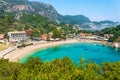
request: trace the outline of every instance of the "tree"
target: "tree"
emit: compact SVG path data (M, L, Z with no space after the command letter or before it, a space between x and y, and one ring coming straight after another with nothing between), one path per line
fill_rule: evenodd
M120 37L119 37L114 41L119 42L120 42Z
M57 79L64 80L120 80L120 62L110 63L111 62L103 63L100 67L98 64L94 63L90 63L84 64L84 60L82 59L80 60L81 62L79 66L74 65L74 63L67 57L66 57L62 59L56 59L50 62L46 62L44 63L40 58L36 58L30 57L26 63L22 63L9 62L8 59L0 59L0 80L31 80L53 80Z
M40 38L41 33L40 32L38 29L33 29L31 33L31 37L34 38L34 37L39 38Z
M115 35L115 36L109 38L108 42L114 42L117 38L118 36Z
M54 28L53 32L53 36L52 36L54 39L59 38L61 38L61 30L59 30L56 28Z

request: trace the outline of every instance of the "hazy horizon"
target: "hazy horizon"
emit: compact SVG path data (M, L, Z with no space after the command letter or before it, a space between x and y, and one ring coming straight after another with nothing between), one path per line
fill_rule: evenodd
M63 15L83 15L89 18L90 20L95 21L112 20L110 21L120 22L120 0L81 0L77 1L69 0L70 1L66 0L28 0L30 1L34 1L43 2L49 4L51 4L58 12L59 13Z

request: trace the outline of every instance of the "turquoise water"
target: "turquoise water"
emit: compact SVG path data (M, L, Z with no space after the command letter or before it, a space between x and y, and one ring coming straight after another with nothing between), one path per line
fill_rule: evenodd
M28 57L32 56L33 57L38 57L40 58L45 62L54 60L58 58L60 59L65 57L69 57L75 64L79 63L80 59L83 58L86 60L84 61L90 61L95 62L99 64L103 63L104 62L115 62L120 61L120 50L115 49L107 46L103 46L102 44L94 43L76 43L72 44L67 44L58 46L45 49L41 50L39 50L28 56L27 56L21 60L22 63L26 62L28 58Z

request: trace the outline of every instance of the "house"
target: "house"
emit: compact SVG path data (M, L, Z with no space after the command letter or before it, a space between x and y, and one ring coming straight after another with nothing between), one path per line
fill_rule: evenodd
M4 34L0 34L0 40L3 40L4 38Z
M4 38L4 34L0 34L0 42L4 43L7 42L7 39Z
M57 30L60 30L61 28L62 27L57 27Z
M41 40L47 40L48 36L48 34L42 34L41 36Z
M52 40L53 40L52 37L53 33L48 33L50 34L42 34L41 36L41 40L49 40L47 39Z
M112 34L104 34L104 37L108 39L110 39L108 38L115 36Z
M14 32L8 32L9 40L11 43L15 43L13 42L18 43L24 43L29 41L29 37L25 31L16 31Z
M102 41L108 41L108 39L104 37L100 37L100 36L95 40Z
M76 34L68 34L68 37L71 38L75 38Z
M120 43L118 42L114 42L113 45L115 48L120 48Z
M26 34L30 36L32 31L31 29L27 29L29 30L25 30L25 32L28 33Z
M79 36L82 37L88 37L93 35L90 33L80 33Z

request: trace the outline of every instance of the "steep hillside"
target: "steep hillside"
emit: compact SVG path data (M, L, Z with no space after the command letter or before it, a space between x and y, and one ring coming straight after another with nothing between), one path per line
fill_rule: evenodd
M58 14L57 12L51 5L40 2L31 2L27 0L0 0L0 8L1 8L8 12L15 12L17 14L22 12L23 13L29 13L30 14L31 13L40 14L45 16L51 19L56 20L56 18Z
M93 23L98 27L98 31L99 30L106 28L109 28L117 25L117 22L110 21L106 20L106 21L94 22Z
M73 16L69 15L64 16L58 13L57 11L52 5L40 2L34 2L26 0L0 0L0 8L7 12L13 13L16 14L15 19L19 20L22 16L24 14L39 14L49 18L50 19L55 21L59 23L63 22L69 24L75 25L79 27L78 28L86 30L100 30L108 27L112 27L116 25L117 23L110 21L94 22L93 22L87 17L83 15L77 15Z
M59 21L71 24L76 24L80 25L84 23L88 23L91 22L88 17L81 15L76 15L74 16L68 15L64 16L63 15L63 20L61 20Z

